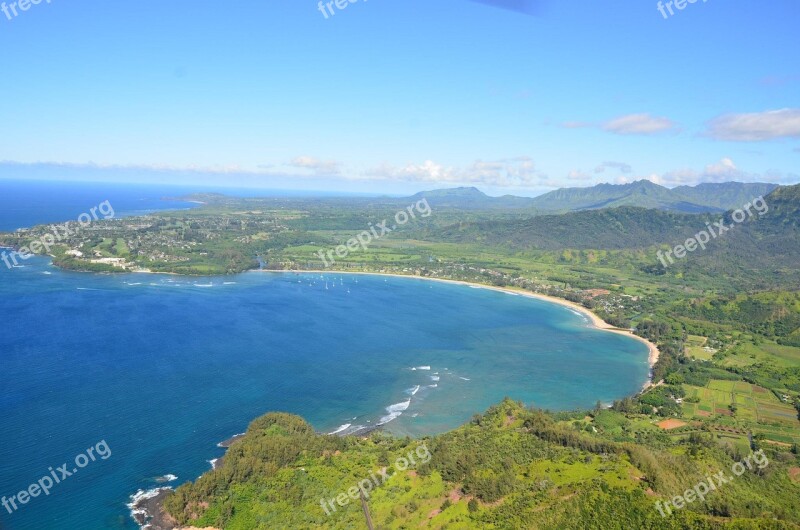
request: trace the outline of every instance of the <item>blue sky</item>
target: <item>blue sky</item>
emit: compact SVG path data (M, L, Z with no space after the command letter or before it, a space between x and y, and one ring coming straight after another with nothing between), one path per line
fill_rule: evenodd
M94 179L399 193L470 184L490 193L535 195L558 187L649 179L670 186L708 181L800 182L800 58L797 41L800 1L698 0L664 19L655 1L600 2L596 0L546 1L536 17L467 0L359 0L325 19L315 0L120 2L43 0L14 16L0 13L0 178Z

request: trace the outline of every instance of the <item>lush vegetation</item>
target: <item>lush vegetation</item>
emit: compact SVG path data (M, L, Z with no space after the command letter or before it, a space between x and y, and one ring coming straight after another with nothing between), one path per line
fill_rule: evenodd
M731 466L746 455L718 444L718 434L706 431L671 438L641 415L602 410L588 414L547 414L507 400L459 429L424 440L393 439L378 433L363 439L318 435L298 417L270 413L252 423L245 438L232 445L220 468L178 489L164 504L179 523L230 529L285 528L365 528L361 502L353 500L326 513L320 501L332 499L384 468L392 469L391 477L369 493L368 504L374 528L541 528L546 529L607 528L797 528L800 521L800 485L791 480L789 472L797 463L794 454L766 450L770 465L744 473L700 502L695 502L665 519L654 506L656 501L670 499L720 470L730 474ZM394 472L393 463L424 445L431 459L408 470Z

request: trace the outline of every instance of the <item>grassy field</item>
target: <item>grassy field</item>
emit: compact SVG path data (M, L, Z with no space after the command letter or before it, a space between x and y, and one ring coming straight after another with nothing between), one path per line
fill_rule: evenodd
M741 367L750 366L759 363L769 363L779 367L795 367L800 366L800 348L788 346L783 346L771 341L759 341L759 343L754 342L748 337L743 339L732 347L727 353L721 364L728 367Z
M706 360L710 360L713 356L715 352L704 349L708 339L704 337L693 335L689 335L686 341L685 352L687 356L695 359Z

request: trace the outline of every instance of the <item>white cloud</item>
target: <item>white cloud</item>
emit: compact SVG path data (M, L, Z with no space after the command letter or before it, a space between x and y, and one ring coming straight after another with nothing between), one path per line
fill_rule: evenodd
M648 113L640 113L621 116L602 123L596 123L581 121L568 121L561 124L562 127L570 129L585 128L599 128L607 132L620 135L653 135L670 131L677 131L677 127L676 123L665 117L661 117L653 116Z
M401 168L397 168L387 165L383 165L377 168L367 171L364 176L369 177L373 177L379 180L407 180L423 182L450 182L454 181L455 173L455 169L446 167L429 160L419 164L409 164Z
M466 185L499 189L506 188L510 191L567 187L577 185L594 185L600 173L608 174L607 181L622 184L644 179L665 186L692 185L704 182L754 182L794 183L800 179L796 174L773 171L754 173L741 170L730 157L725 157L702 168L681 168L656 174L634 174L630 165L623 162L606 161L596 167L593 172L575 169L557 178L551 178L540 169L531 158L525 156L492 160L477 160L465 166L448 166L431 160L399 166L385 164L367 171L338 162L307 156L299 156L287 161L250 167L231 165L216 165L208 166L188 165L182 166L162 164L118 165L114 164L41 162L32 163L0 161L0 170L24 168L56 170L63 174L80 173L84 170L100 174L121 171L140 176L150 173L150 178L162 179L169 175L196 181L217 179L226 181L236 179L246 183L279 181L283 179L348 183L367 182L388 182L412 185L416 183L434 184L443 187Z
M614 180L614 184L628 184L639 181L643 180L647 180L655 184L664 185L664 179L659 175L654 173L647 176L628 176L620 175Z
M288 165L295 168L310 170L317 175L329 175L333 176L341 174L341 163L334 161L325 161L309 156L301 156L293 159Z
M675 186L680 185L692 185L703 182L702 172L697 170L684 168L685 169L679 169L666 172L663 175L662 181L669 185Z
M573 170L568 173L567 178L570 180L574 180L583 181L591 179L591 175L581 170Z
M644 178L662 186L673 187L681 185L696 185L702 183L747 182L756 182L787 183L797 183L800 178L795 174L770 170L763 173L748 172L739 168L731 158L725 157L717 162L709 164L700 170L686 168L669 171L644 177L631 177L621 176L617 179L617 183L627 183Z
M602 128L607 131L615 134L626 135L649 135L661 133L675 129L675 123L671 120L667 118L653 116L648 113L634 114L618 117L603 124Z
M704 176L716 179L727 179L739 177L743 174L736 166L730 158L724 158L716 163L707 165L705 169Z
M719 161L711 164L706 165L704 169L700 171L689 169L681 169L667 172L662 175L664 182L669 185L693 185L704 182L711 182L716 183L736 181L752 181L758 179L758 175L740 170L731 158L725 157Z
M755 113L729 114L718 117L708 123L707 135L718 140L749 142L763 141L782 138L800 138L800 109L786 108L782 109Z
M629 164L621 162L606 161L599 165L595 169L595 173L603 173L607 169L616 169L623 173L627 174L632 172L632 168Z
M746 172L738 168L731 158L725 157L718 161L707 165L701 170L686 168L668 171L661 174L653 173L647 176L630 176L620 175L614 182L618 184L624 184L644 179L663 186L672 187L683 185L695 185L701 183L719 183L735 181L742 182L764 181L775 182L785 181L789 177L773 172L769 176Z
M420 164L411 164L401 167L394 167L386 164L363 173L364 180L387 180L417 182L425 182L447 184L479 184L498 187L525 187L542 184L548 177L539 171L529 157L519 157L517 158L488 161L477 160L468 166L461 168L442 165L430 160L424 162Z

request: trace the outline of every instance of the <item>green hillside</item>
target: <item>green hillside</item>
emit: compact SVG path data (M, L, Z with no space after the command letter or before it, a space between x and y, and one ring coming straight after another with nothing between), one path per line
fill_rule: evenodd
M672 438L643 416L598 410L590 414L547 414L507 400L459 429L423 440L395 439L376 434L364 440L315 434L299 417L271 413L253 422L245 438L232 445L220 468L177 490L164 504L179 523L237 530L339 528L366 528L357 485L364 489L375 529L427 528L470 529L478 528L597 529L712 529L799 528L800 486L789 478L790 459L767 450L757 464L736 478L730 470L748 454L720 449L715 442L716 434L701 431ZM732 479L704 499L664 517L655 503L672 498L722 470Z
M440 229L433 229L420 235L433 240L461 243L479 243L491 246L504 246L518 250L533 249L549 250L572 249L616 249L645 248L675 238L688 236L704 226L703 217L632 207L617 208L532 217L520 220L487 221L468 223L460 223Z
M715 207L724 210L735 209L760 196L767 196L779 186L774 184L764 183L743 183L732 182L723 184L709 183L702 183L695 186L681 186L671 189L675 193L681 195L691 202Z

